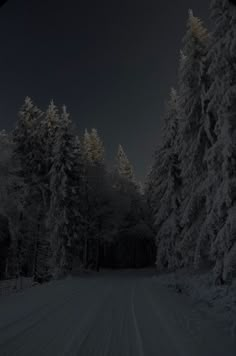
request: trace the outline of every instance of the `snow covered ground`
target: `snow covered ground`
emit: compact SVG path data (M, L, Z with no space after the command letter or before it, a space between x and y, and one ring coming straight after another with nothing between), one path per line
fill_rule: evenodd
M154 271L104 271L98 274L94 273L84 276L72 277L32 288L7 297L0 297L0 356L54 355L99 356L218 356L236 356L236 344L226 325L212 315L202 311L192 299L167 288L158 278L153 277Z
M232 337L236 338L236 280L234 279L232 285L219 285L217 286L213 284L214 279L210 270L200 271L189 271L189 269L181 269L177 271L169 273L163 273L153 278L158 278L158 282L167 287L179 293L189 296L203 312L206 311L215 318L222 320L228 327Z

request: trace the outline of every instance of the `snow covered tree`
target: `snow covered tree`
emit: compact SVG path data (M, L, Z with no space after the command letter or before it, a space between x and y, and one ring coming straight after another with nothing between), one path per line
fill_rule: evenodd
M96 129L92 129L90 133L86 130L84 135L83 144L84 172L84 201L83 214L85 223L84 238L84 266L87 267L90 259L92 264L95 264L97 270L99 268L99 263L102 233L103 218L106 211L105 205L107 204L106 189L105 185L107 173L106 174L105 159L105 151L103 143Z
M236 9L234 2L227 0L213 0L211 7L211 16L215 24L212 33L208 34L201 21L190 12L187 28L187 33L184 39L184 46L181 56L179 76L178 125L178 131L176 139L176 149L180 170L181 185L179 202L180 232L176 237L175 246L169 256L176 255L179 266L200 267L203 263L208 265L214 264L215 282L223 283L232 279L236 270L236 209L235 205L236 189L236 128L235 124L236 66ZM156 217L157 229L159 221L164 226L162 219L169 217L168 211L165 207L165 186L161 178L167 174L168 165L164 165L166 152L162 144L156 152L154 165L148 175L148 181L146 192L149 206ZM159 259L163 259L164 267L169 265L164 252ZM165 251L165 246L158 251Z
M3 129L0 133L0 199L1 203L0 208L0 279L7 278L8 276L8 270L10 250L12 242L10 230L10 218L9 220L10 204L11 204L8 190L9 186L9 177L11 169L12 164L11 160L12 152L12 141L10 135Z
M85 157L91 166L92 165L104 164L104 147L103 143L98 134L97 130L93 128L90 134L86 129L85 131L83 144Z
M138 191L141 195L140 187L139 183L136 180L133 167L128 158L122 146L120 145L119 144L117 154L115 159L115 163L113 175L114 175L113 180L114 187L124 194L128 193L129 195L132 190L133 190L135 195Z
M12 140L5 130L1 130L3 131L0 131L0 194L1 204L0 208L2 213L4 214L4 204L7 200L7 188L9 177L11 165L11 159L13 148Z
M146 244L147 250L150 248L150 241L149 237L151 236L152 242L154 241L153 233L150 228L151 224L148 218L147 211L147 207L140 183L136 181L133 167L128 158L122 146L119 144L115 164L115 168L112 174L113 187L118 194L120 202L123 206L117 233L117 240L115 244L117 249L116 254L117 262L119 266L137 267L142 264L140 254L141 247ZM144 253L143 256L143 261L149 256Z
M156 152L156 157L151 171L149 174L149 184L151 184L152 205L155 221L157 253L156 265L159 270L166 268L173 269L177 263L175 253L176 240L179 234L180 229L179 225L180 177L178 155L176 148L176 142L178 130L178 104L179 98L176 91L172 89L169 101L167 104L166 111L164 118L163 134L162 143Z
M236 132L235 119L236 77L235 73L236 67L235 61L236 37L236 32L235 28L236 20L236 8L227 0L213 0L211 7L211 16L215 24L212 35L210 49L208 56L210 62L209 73L211 80L211 85L206 95L208 103L207 109L209 130L212 138L210 147L207 153L208 175L207 188L208 186L207 203L208 211L207 218L205 222L205 234L210 235L211 247L211 257L215 264L215 278L216 282L223 282L232 278L232 273L235 269L236 265L235 245L236 241L235 202L236 180Z
M132 164L130 162L122 146L120 145L119 144L118 148L113 175L113 182L114 188L118 190L121 194L125 194L132 195L134 199L135 200L137 199L136 198L141 196L139 184L136 181Z
M27 97L23 106L20 111L18 120L13 135L14 151L13 155L15 160L19 161L20 165L19 171L14 173L19 177L22 177L24 184L24 205L21 217L21 228L19 232L18 245L18 254L20 261L19 273L30 274L34 273L35 256L37 255L37 242L41 235L43 209L42 200L42 194L40 182L40 172L42 160L39 132L40 123L43 115L42 111L35 106L31 99Z
M44 157L42 164L43 165L42 174L46 176L47 178L47 174L53 162L53 149L56 139L57 132L60 126L60 116L59 111L53 100L52 100L49 105L45 114L42 120L41 121L39 133L42 149L42 153Z
M26 96L25 102L19 113L19 118L17 122L16 127L13 133L13 140L15 144L15 152L20 160L25 179L27 181L32 180L36 173L38 168L38 159L37 155L38 151L38 129L40 121L44 113L36 106L34 104L30 98Z
M74 135L71 129L71 121L64 105L58 124L52 151L53 159L49 174L50 178L50 190L51 194L50 199L49 222L49 230L51 234L52 256L51 265L53 277L57 277L66 273L72 268L73 262L73 251L76 247L80 238L81 215L80 211L81 205L80 199L81 187L81 149L78 137Z
M133 168L130 162L127 157L125 152L122 146L120 145L119 144L116 160L116 167L117 171L121 177L123 177L129 180L129 181L133 181L134 179L134 175Z
M34 250L35 250L33 269L34 276L37 281L43 281L50 278L50 261L52 253L51 248L51 242L50 229L47 225L48 221L48 214L50 203L51 194L50 189L50 181L49 172L51 168L53 160L53 149L55 142L56 133L58 128L60 119L58 110L53 101L52 100L45 114L43 115L37 128L37 143L39 160L37 176L37 186L40 191L40 202L35 206L39 209L40 219L40 224L37 225L40 232L36 237Z
M209 145L207 134L205 128L204 102L201 98L207 84L205 81L206 77L205 60L208 47L208 33L200 19L194 17L190 9L187 25L187 31L184 40L184 44L180 66L179 79L179 131L178 138L179 158L181 162L181 178L183 182L181 192L181 236L177 249L179 254L182 255L183 264L186 265L199 264L201 256L198 240L202 223L206 215L205 208L205 192L206 166L204 159L206 151Z
M157 181L158 177L157 173L158 171L159 159L158 161L159 154L158 149L156 149L154 154L153 155L153 162L154 162L148 169L148 171L146 175L145 180L144 190L147 204L153 224L154 226L155 216L156 210L158 206L157 204L156 195Z
M20 163L18 159L16 159L16 155L13 156L14 146L12 134L9 134L4 130L0 132L0 197L1 203L0 210L2 214L8 222L8 226L10 238L10 244L8 247L6 258L5 278L11 277L19 274L21 269L23 259L19 253L19 241L21 237L22 220L21 218L24 210L25 186L22 174Z

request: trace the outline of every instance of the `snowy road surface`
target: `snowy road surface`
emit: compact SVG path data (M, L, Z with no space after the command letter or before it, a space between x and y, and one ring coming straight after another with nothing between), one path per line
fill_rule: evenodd
M125 271L123 272L104 272L83 277L75 277L42 285L8 297L0 297L0 356L7 356L48 356L58 355L79 356L202 356L236 356L235 342L224 326L196 308L190 299L160 286L157 279L152 277L153 273L145 271L136 272Z

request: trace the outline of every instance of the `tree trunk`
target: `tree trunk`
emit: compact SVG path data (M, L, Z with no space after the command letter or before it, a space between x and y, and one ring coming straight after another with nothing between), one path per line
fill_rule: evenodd
M83 264L84 268L87 268L88 262L88 237L86 234L84 244L83 259Z
M38 243L40 231L40 224L38 224L38 233L35 239L34 252L33 270L33 276L34 280L36 280L37 268L38 251Z
M96 271L99 271L100 267L100 240L98 237L96 245Z
M5 264L5 279L8 279L8 270L9 262L9 258L7 257Z

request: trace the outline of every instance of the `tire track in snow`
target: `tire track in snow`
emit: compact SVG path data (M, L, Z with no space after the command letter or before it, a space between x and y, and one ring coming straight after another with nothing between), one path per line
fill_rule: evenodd
M74 355L72 348L71 350L72 339L74 339L75 331L82 326L87 319L89 319L88 315L94 315L95 319L97 316L97 310L98 312L108 296L109 287L102 291L104 292L96 295L96 303L94 304L94 295L90 293L90 295L86 296L85 290L82 296L86 298L83 301L79 300L75 297L71 299L71 303L63 311L56 315L53 322L60 326L58 330L50 335L48 338L48 334L46 335L42 335L42 343L29 353L29 356L34 355L34 356L49 355L66 355L67 348L70 348L69 355ZM89 304L83 305L84 301ZM94 306L90 307L90 305L94 305ZM78 334L78 339L80 337Z
M65 347L60 355L66 356L66 355L70 356L75 355L83 355L83 348L86 347L89 339L95 330L96 333L96 327L100 320L100 316L104 313L104 310L106 310L107 304L112 295L111 288L104 294L102 299L98 305L96 304L95 308L90 308L89 313L85 315L83 321L79 321L77 326L73 331L69 338L69 341L67 342ZM88 355L90 354L85 354Z
M54 317L52 316L59 314L62 308L66 306L71 300L71 296L66 298L60 303L53 307L49 305L49 308L43 310L43 316L41 311L40 316L35 319L35 313L27 319L27 327L24 323L19 331L19 329L9 336L7 336L5 340L0 344L0 352L1 356L3 351L6 353L3 355L13 355L8 353L8 349L17 350L19 353L21 349L27 347L21 340L30 340L30 337L35 335L35 331L37 327L39 327L44 323L48 321Z
M44 305L39 306L31 311L30 311L24 316L20 317L17 319L5 325L0 327L0 334L2 331L6 331L5 332L13 326L16 327L21 324L28 321L33 318L34 318L35 315L39 315L39 314L42 310L46 311L48 308L50 312L50 310L52 301L55 301L55 298L51 298L51 300L46 303L42 304ZM68 296L67 298L66 298L62 300L67 300Z
M111 318L110 327L107 328L108 332L107 333L107 343L105 345L103 353L104 356L109 356L110 354L111 342L113 330L114 314L114 310L112 307L111 314Z
M72 347L68 349L68 353L65 355L93 356L124 356L128 355L123 343L124 341L124 323L127 317L124 306L128 303L128 294L121 292L120 288L113 284L110 294L104 304L102 309L97 316L92 318L93 319L88 327L83 339L79 343L75 341L80 337L81 326L79 327L75 335Z
M112 308L111 307L112 313L112 320L110 340L107 343L107 349L105 355L101 354L101 356L111 356L109 355L118 356L127 356L128 354L127 348L125 342L129 343L127 339L128 339L127 335L128 335L126 328L128 319L129 303L127 290L127 286L122 286L119 285L117 289L113 291Z
M15 319L15 318L10 322L6 323L1 326L0 327L0 334L3 330L5 331L13 326L16 327L18 323L19 325L31 318L35 315L38 315L41 311L42 310L47 308L51 308L52 301L54 304L55 302L55 294L60 296L60 298L62 301L68 298L68 292L65 288L61 291L60 285L56 285L55 290L53 290L53 296L47 295L48 294L40 296L44 299L47 299L46 303L39 305L37 305L39 300L37 296L37 299L33 301L36 303L34 307L31 306L31 310L30 310L23 315L20 316ZM35 290L28 290L28 292L32 292L32 291L36 292L36 288L39 292L45 292L45 288L43 291L42 288L46 286L45 285L39 286L35 287ZM24 300L25 295L24 294L18 295L20 294L12 296L10 297L14 297L12 300L13 303L17 296L18 297L22 297L24 303L28 302ZM78 291L78 288L73 288L72 291L76 293L80 292L80 288ZM32 298L36 299L34 297L34 293L32 293ZM15 307L14 303L13 305L12 304L13 308ZM61 295L61 292L63 292L63 295ZM42 300L40 300L41 304ZM4 306L4 304L0 306ZM58 292L58 294L55 293ZM18 298L16 299L19 300Z
M29 315L27 318L23 318L22 321L24 323L26 322L27 326L25 324L21 325L21 329L19 331L19 329L15 332L9 336L6 336L6 339L2 342L0 344L0 352L2 349L2 347L7 346L10 342L10 344L14 343L14 341L26 335L28 331L30 331L31 330L42 322L46 320L51 317L51 315L55 313L62 307L68 304L69 299L71 298L65 298L65 300L61 303L56 305L53 309L51 305L47 305L47 307L41 308L38 310L41 311L41 315L35 319L35 316L38 311ZM17 325L13 324L14 328L18 328L18 324L19 325L22 323L19 319L16 324ZM6 334L8 333L9 327L7 327L5 331L6 331L5 335ZM0 335L2 336L0 337L4 339L4 335ZM43 317L42 314L42 309L43 311Z
M141 337L136 317L136 313L133 300L135 291L134 290L133 283L119 283L113 287L110 294L105 300L98 313L91 312L91 318L86 319L85 324L80 322L69 343L60 355L81 356L135 356L144 356Z
M137 284L133 285L131 297L131 309L133 321L134 326L136 335L137 344L138 348L137 353L138 351L137 356L145 356L143 345L143 343L140 331L137 320L135 311L134 302L135 288L136 290L136 285Z
M169 340L165 343L168 345L168 342L171 344L173 349L175 349L175 355L178 356L196 356L196 355L192 347L192 350L186 349L186 345L185 347L181 341L180 334L180 332L179 334L180 329L173 330L171 326L171 322L168 322L160 311L162 307L163 306L159 303L158 305L158 299L154 301L153 297L147 290L146 292L147 300L151 308L152 314L156 319L156 324L160 328L161 328L166 340ZM185 340L186 342L186 338L185 336Z
M70 315L70 308L68 311L68 307L72 308L71 312L73 311L76 305L76 299L81 293L80 289L74 287L72 291L67 291L67 297L60 300L60 302L53 306L48 304L48 308L45 309L42 316L42 311L39 316L34 312L28 317L30 318L25 319L19 331L18 324L16 328L13 327L12 333L8 331L5 335L5 340L0 343L0 354L8 355L12 355L11 350L15 350L14 355L22 355L26 356L27 350L35 346L33 345L28 345L23 343L22 341L25 340L29 342L31 338L36 336L38 341L40 332L42 328L42 325L46 325L51 322L55 323L56 319L63 324L60 325L64 326L66 321ZM87 289L83 290L83 294L85 294ZM38 349L40 349L40 345L36 344ZM0 337L4 339L4 334ZM56 296L54 294L53 302ZM32 353L28 354L32 356Z
M153 311L153 309L149 299L147 295L147 280L141 279L137 285L134 303L136 307L136 318L138 323L143 344L143 354L146 356L155 356L159 355L172 356L183 356L183 354L178 352L178 351L173 343L162 322ZM157 304L158 308L162 306Z

